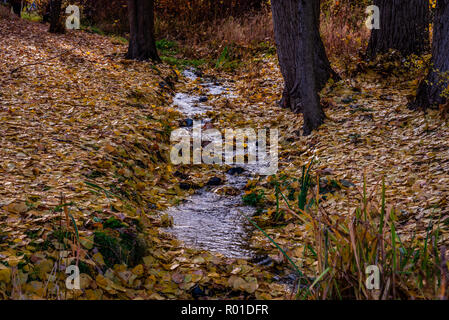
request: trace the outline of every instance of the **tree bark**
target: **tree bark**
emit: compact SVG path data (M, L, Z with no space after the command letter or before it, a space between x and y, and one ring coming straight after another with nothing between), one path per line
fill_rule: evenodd
M378 6L380 10L380 29L373 29L371 35L367 50L367 57L372 58L379 54L387 52L391 49L397 49L404 57L413 54L421 54L429 49L429 25L430 19L429 4L429 0L374 0L374 5Z
M435 107L443 104L448 103L449 85L449 0L438 0L436 9L433 34L432 53L432 64L427 77L426 80L421 83L417 91L416 100L409 105L413 109L423 108L424 109ZM443 91L447 90L445 96L443 96Z
M319 32L319 20L320 0L272 0L272 8L276 42L279 62L285 85L283 97L280 104L291 109L296 113L302 112L304 116L304 135L310 134L312 130L317 128L324 121L324 114L319 102L318 92L323 88L331 76L338 77L330 66Z
M61 14L62 0L51 0L50 3L50 25L49 32L52 33L64 33L65 31L65 27L62 22L61 19Z
M12 2L11 0L11 5L14 13L20 17L21 17L21 15L22 5L20 0L13 0Z
M157 52L154 34L154 0L128 0L128 12L130 28L130 38L127 56L128 59L142 60L152 60L157 62L161 61Z
M50 2L48 2L43 10L42 15L42 23L45 23L50 22L50 17L51 7Z

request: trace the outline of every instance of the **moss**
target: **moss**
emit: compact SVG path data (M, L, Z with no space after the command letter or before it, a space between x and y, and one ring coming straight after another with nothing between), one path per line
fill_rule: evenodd
M130 266L133 266L139 263L146 252L146 243L142 237L136 231L131 228L127 228L120 232L109 230L94 232L94 241L99 250L102 255L106 265L110 268L116 264L126 264Z
M122 222L114 217L110 217L104 224L104 228L118 229L124 227L128 226Z

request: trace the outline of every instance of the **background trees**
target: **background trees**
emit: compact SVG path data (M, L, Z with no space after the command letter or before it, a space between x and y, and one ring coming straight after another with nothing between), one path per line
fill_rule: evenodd
M418 89L416 99L411 105L412 108L427 108L440 105L446 103L448 99L449 89L449 0L438 0L436 8L433 33L432 56L432 63L426 80L421 83Z
M266 0L225 0L218 2L211 0L160 0L156 2L139 0L74 0L82 9L83 26L91 25L105 33L116 33L130 38L127 58L160 61L156 48L155 36L196 45L214 41L214 49L219 57L224 48L232 48L230 60L241 58L240 48L253 46L257 37L257 42L266 41L271 44L275 35L280 68L285 82L281 105L297 113L303 113L305 118L304 133L308 133L322 122L323 113L318 103L307 112L303 97L312 95L302 92L311 78L316 92L320 91L331 77L338 80L338 75L333 71L320 35L320 15L323 20L321 30L328 52L332 54L332 61L338 64L349 63L363 50L370 58L394 48L404 55L425 53L428 48L430 14L428 0L373 0L380 8L380 30L368 31L363 24L365 7L373 2L366 0L336 2L332 0L312 1L310 8L298 0L272 1L272 8L264 7L270 2ZM420 85L416 99L412 105L427 107L440 104L447 100L441 97L446 85L443 75L448 69L448 60L444 16L446 1L440 0L437 7L433 49L433 66L424 82ZM50 22L50 32L64 32L62 8L68 3L64 0L37 0L38 5L43 8L48 2L49 14L43 16ZM258 15L264 19L254 19L246 30L229 30L223 26L238 29L242 22ZM308 53L306 44L311 46L313 62L305 66L303 60ZM15 12L20 15L21 0L8 0ZM356 53L346 50L351 44L360 43ZM313 18L310 24L302 25L306 18L306 14ZM221 29L228 37L219 38ZM347 34L347 30L356 30L358 33ZM253 32L262 36L252 37ZM244 43L239 42L243 33ZM340 23L343 28L335 30ZM310 66L314 72L306 71ZM307 73L309 78L301 80ZM349 40L349 36L359 38ZM272 9L272 18L268 12ZM306 38L305 33L312 36ZM195 55L195 59L203 58ZM367 50L366 43L369 37ZM264 32L259 31L264 27Z
M379 53L384 53L391 49L397 49L404 57L413 53L418 54L422 53L428 48L429 36L429 0L374 0L374 5L378 6L380 10L380 29L373 29L371 35L367 51L368 57L373 57Z

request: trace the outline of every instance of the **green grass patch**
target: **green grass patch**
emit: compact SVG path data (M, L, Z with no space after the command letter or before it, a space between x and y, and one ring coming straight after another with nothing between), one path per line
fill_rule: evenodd
M171 56L165 56L161 55L161 60L166 63L177 67L180 69L183 69L189 66L194 67L198 67L207 63L207 61L203 59L196 60L192 60L180 58L178 58Z
M42 17L36 13L33 12L29 13L25 11L22 11L21 16L23 19L34 22L40 22L42 21Z

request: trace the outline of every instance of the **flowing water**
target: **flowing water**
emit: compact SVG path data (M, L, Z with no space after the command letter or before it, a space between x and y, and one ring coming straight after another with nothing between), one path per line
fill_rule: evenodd
M173 227L165 230L173 234L187 245L197 248L219 253L231 258L249 258L254 257L254 253L251 249L249 244L250 234L252 227L243 215L251 216L256 212L253 207L245 206L242 201L242 191L248 180L258 169L253 165L241 165L242 172L235 174L226 174L224 185L238 191L232 195L224 195L216 193L212 187L206 187L198 191L178 206L168 209L168 214L172 216L174 221ZM207 100L198 96L181 93L177 93L172 104L187 117L202 115L213 108L208 103L212 99L225 96L229 98L234 97L228 86L213 81L206 81L198 84L207 89L209 96ZM185 70L184 75L191 82L198 78L192 70ZM202 119L203 123L210 119Z

